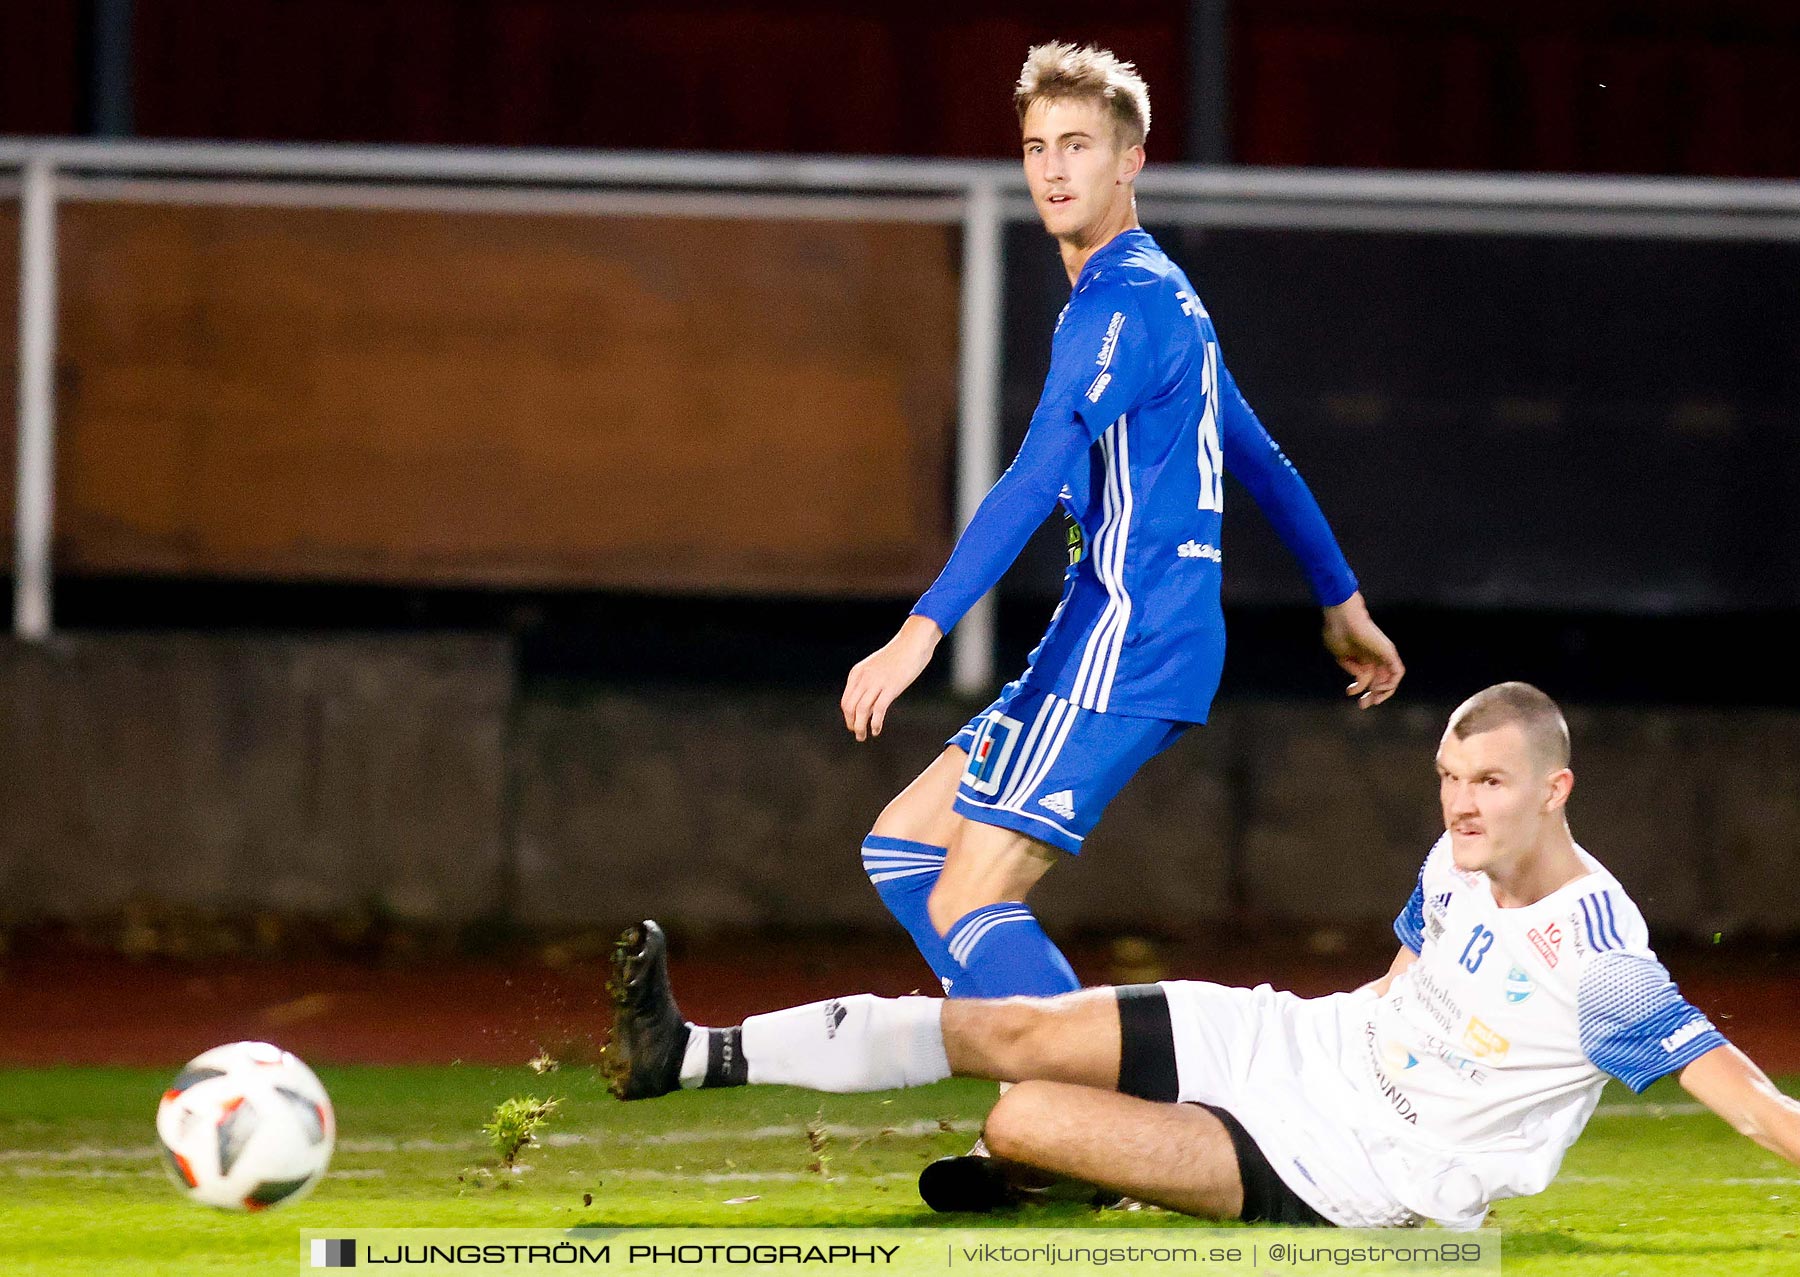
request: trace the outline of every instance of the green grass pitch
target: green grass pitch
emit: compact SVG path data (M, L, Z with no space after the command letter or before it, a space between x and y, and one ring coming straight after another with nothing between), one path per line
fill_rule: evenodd
M526 1068L459 1067L320 1069L337 1106L341 1139L331 1175L307 1202L256 1216L228 1215L185 1204L167 1183L152 1149L152 1115L167 1072L116 1069L0 1070L0 1273L28 1275L294 1273L301 1229L437 1226L798 1225L927 1225L937 1222L915 1196L913 1176L930 1157L964 1151L994 1091L990 1084L955 1083L885 1096L816 1096L778 1088L686 1095L628 1106L610 1100L593 1071L569 1067L539 1078ZM1666 1081L1641 1098L1614 1086L1551 1190L1535 1199L1500 1204L1495 1215L1505 1234L1505 1272L1516 1277L1800 1273L1800 1171L1739 1137ZM517 1174L500 1173L479 1127L500 1100L522 1093L563 1097L540 1146L525 1151ZM1101 1213L1068 1204L976 1224L1183 1228L1193 1222L1160 1212Z

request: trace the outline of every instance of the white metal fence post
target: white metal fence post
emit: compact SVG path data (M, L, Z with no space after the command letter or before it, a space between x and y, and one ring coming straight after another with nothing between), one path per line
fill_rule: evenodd
M42 643L52 630L52 564L55 434L56 243L56 173L51 159L36 156L25 163L22 172L18 357L17 473L16 477L14 633L22 640Z
M958 529L965 527L998 476L1000 391L1003 215L1000 190L991 182L976 181L969 186L963 229L960 329L958 456L956 502ZM992 591L972 607L953 632L951 683L957 692L973 696L991 687L993 680L995 632L995 600Z

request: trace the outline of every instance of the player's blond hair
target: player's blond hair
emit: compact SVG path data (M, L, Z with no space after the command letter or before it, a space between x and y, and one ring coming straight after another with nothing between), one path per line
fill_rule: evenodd
M1570 737L1565 717L1554 700L1535 686L1524 682L1512 681L1489 686L1464 701L1451 715L1447 730L1460 740L1512 724L1520 726L1534 757L1552 771L1567 767L1570 760Z
M1151 114L1147 86L1133 63L1123 61L1110 51L1091 45L1079 47L1069 43L1053 42L1031 47L1015 87L1014 102L1021 124L1031 104L1045 100L1092 100L1102 105L1111 114L1122 148L1143 144L1149 130Z

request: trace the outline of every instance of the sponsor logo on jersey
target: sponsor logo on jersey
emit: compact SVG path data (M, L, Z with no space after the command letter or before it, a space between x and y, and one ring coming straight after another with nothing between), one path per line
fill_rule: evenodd
M1111 380L1109 368L1125 318L1122 312L1114 312L1095 361L1100 372L1085 394L1090 403L1097 403L1106 390Z
M1418 1063L1417 1057L1412 1054L1403 1043L1393 1039L1383 1039L1380 1048L1382 1061L1389 1070L1401 1072L1415 1067Z
M1508 1003L1521 1003L1530 998L1535 990L1534 982L1525 970L1517 966L1512 966L1506 976L1504 994Z
M1418 1112L1410 1097L1399 1087L1382 1067L1373 1024L1368 1022L1365 1026L1365 1045L1374 1083L1383 1098L1387 1100L1402 1120L1413 1126L1418 1125Z
M1190 540L1176 547L1177 557L1184 559L1203 559L1222 564L1222 550L1210 543L1200 543Z
M1178 290L1176 295L1180 299L1180 306L1183 314L1203 318L1210 318L1199 298L1193 293L1186 290Z
M1485 1085L1488 1074L1467 1057L1451 1049L1447 1041L1435 1035L1426 1034L1420 1044L1425 1051L1449 1067L1461 1078L1476 1086Z
M1070 307L1070 303L1065 303L1058 316L1052 333L1059 331L1066 317Z
M1715 1028L1708 1019L1702 1017L1690 1021L1679 1029L1661 1040L1660 1044L1666 1053L1672 1054L1707 1031L1711 1031Z
M1066 819L1073 818L1075 811L1072 790L1065 789L1045 796L1037 804Z
M1463 1043L1472 1049L1478 1059L1501 1059L1510 1051L1510 1041L1482 1021L1477 1017L1471 1016L1463 1036Z
M1429 970L1422 970L1419 964L1409 970L1417 973L1412 983L1420 995L1420 1001L1427 1013L1447 1032L1453 1032L1455 1027L1463 1018L1460 1006L1444 987L1436 981Z
M1115 311L1112 316L1106 333L1096 358L1096 366L1103 369L1110 365L1125 318L1122 312Z
M1563 939L1561 929L1552 922L1541 932L1535 928L1528 930L1528 939L1538 953L1550 967L1554 968L1558 963L1560 946Z

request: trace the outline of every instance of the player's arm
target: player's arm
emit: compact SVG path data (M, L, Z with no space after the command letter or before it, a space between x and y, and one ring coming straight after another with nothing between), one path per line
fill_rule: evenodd
M889 642L852 668L840 703L846 725L859 741L881 733L888 707L926 668L940 640L972 605L997 582L1056 503L1066 472L1085 452L1090 442L1071 419L1057 422L1035 418L1017 457L980 503L941 574Z
M1401 945L1387 971L1381 978L1359 987L1358 992L1371 992L1377 997L1384 997L1390 990L1394 980L1416 961L1421 952L1424 939L1424 870L1422 866L1412 892L1402 910L1395 918L1392 929Z
M1679 1071L1679 1080L1689 1094L1715 1112L1740 1133L1791 1162L1800 1165L1800 1102L1781 1093L1767 1075L1737 1047L1728 1043L1714 1047Z
M1105 426L1134 403L1146 380L1150 359L1144 324L1126 287L1093 287L1073 299L1053 340L1051 369L1019 454L981 502L936 581L920 599L895 637L852 669L840 705L846 725L859 741L880 733L888 707L924 670L941 638L1001 577L1055 505L1063 485Z
M1329 653L1353 679L1347 690L1365 710L1392 697L1405 671L1394 645L1372 620L1356 579L1308 485L1258 420L1221 359L1218 388L1225 468L1244 485L1300 564L1324 613L1323 639Z

